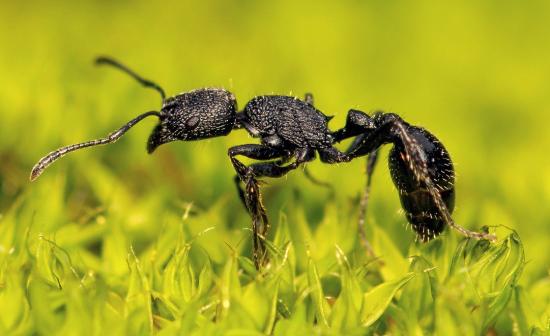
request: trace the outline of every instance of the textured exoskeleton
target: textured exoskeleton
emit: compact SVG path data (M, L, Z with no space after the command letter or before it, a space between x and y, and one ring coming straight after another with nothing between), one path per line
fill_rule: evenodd
M195 90L167 98L162 88L153 82L143 78L123 65L110 58L100 57L96 63L111 65L127 73L145 86L157 90L161 95L163 102L161 110L147 112L135 118L104 138L67 146L54 151L42 158L32 169L31 180L35 179L55 160L72 151L86 147L113 143L138 122L149 116L159 117L159 123L154 129L147 143L147 150L150 154L160 145L177 140L189 141L228 135L232 130L244 128L251 136L259 138L260 143L239 145L229 148L228 154L236 173L235 180L239 196L252 218L254 263L258 269L268 261L265 242L269 227L269 221L262 201L258 179L264 177L280 177L309 161L314 160L317 154L322 162L329 163L347 162L358 157L368 156L367 167L367 183L361 204L359 228L364 245L369 248L364 231L364 221L373 170L377 160L378 150L383 144L394 144L389 156L389 165L392 178L399 192L402 206L408 221L422 241L427 241L440 234L447 225L469 237L494 240L494 235L469 231L455 224L451 216L454 206L454 170L449 154L437 138L423 128L409 125L396 114L379 112L371 116L358 110L349 110L344 128L332 132L327 125L330 118L314 107L312 95L307 94L303 100L289 96L273 95L257 96L249 101L241 112L237 112L237 103L233 94L223 89L209 88ZM334 145L347 138L353 138L352 143L346 151L339 150ZM247 166L237 159L238 155L261 161Z

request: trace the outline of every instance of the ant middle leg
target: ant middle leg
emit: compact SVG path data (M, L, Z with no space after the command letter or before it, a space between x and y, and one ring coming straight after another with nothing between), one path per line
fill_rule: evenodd
M374 256L374 251L366 236L365 225L368 207L368 202L370 197L370 193L372 180L372 175L377 162L378 154L379 152L377 148L369 154L366 163L366 171L367 179L363 193L360 200L359 211L358 227L361 240L363 246L369 255Z
M366 166L367 181L360 201L360 210L358 222L358 230L360 235L361 243L368 253L373 256L375 255L371 245L366 238L365 225L365 221L372 180L372 176L378 157L378 147L373 147L368 155L368 158ZM321 161L329 163L349 162L354 156L347 155L362 141L356 140L363 136L358 136L345 154L333 147L327 149L319 150Z
M306 166L303 171L304 175L311 183L316 185L327 189L332 196L334 194L334 190L333 186L329 183L325 181L320 180L311 174L311 173ZM308 104L312 106L314 106L314 97L312 93L308 92L304 94L304 101ZM315 155L314 151L312 155ZM315 159L313 157L311 160Z

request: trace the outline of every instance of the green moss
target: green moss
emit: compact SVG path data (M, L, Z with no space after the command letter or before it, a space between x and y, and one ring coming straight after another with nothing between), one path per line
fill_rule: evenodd
M550 81L548 77L550 3L543 1L516 3L466 1L452 5L435 1L409 2L298 2L287 0L275 3L242 1L140 2L114 2L0 3L0 116L0 334L237 334L458 334L542 334L549 331L550 307L548 242L550 213L550 171L546 122L550 120ZM206 86L223 86L235 93L241 107L254 95L276 92L280 94L314 92L317 108L334 117L331 128L343 126L348 108L395 111L412 123L425 126L442 140L452 156L458 173L456 222L474 230L488 224L500 239L495 245L465 240L451 230L429 244L414 243L414 234L406 230L398 199L383 161L375 174L366 232L379 259L368 258L356 238L357 197L364 182L364 160L337 166L310 163L311 174L338 187L335 194L311 184L300 171L262 186L271 222L269 267L259 274L251 261L250 221L233 188L233 170L225 152L229 146L255 141L242 132L209 141L163 145L152 157L145 153L145 142L155 120L144 121L116 144L74 154L55 163L34 183L27 182L30 169L40 156L59 146L106 135L139 113L159 107L158 97L117 72L91 66L94 57L104 53L117 57L148 78L156 80L171 94Z

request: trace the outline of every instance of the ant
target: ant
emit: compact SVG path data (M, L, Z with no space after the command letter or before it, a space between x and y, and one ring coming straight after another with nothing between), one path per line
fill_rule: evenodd
M359 230L365 247L369 247L364 234L364 219L373 172L377 161L379 147L385 144L393 144L389 157L389 166L392 179L399 192L400 200L408 221L422 242L426 242L436 237L448 226L469 238L495 240L495 236L487 233L470 231L456 224L451 217L455 202L454 170L450 155L439 140L424 128L408 124L396 114L377 112L371 116L358 110L349 110L344 128L332 132L328 127L330 118L314 107L313 96L307 93L303 100L291 96L277 95L263 95L252 98L239 113L234 94L224 89L210 88L197 89L167 98L163 89L157 84L142 77L124 65L109 57L98 57L95 64L112 66L128 74L144 86L156 90L162 97L161 111L151 111L141 114L104 138L71 145L57 149L39 160L32 170L30 180L34 180L53 162L67 153L87 147L114 143L132 127L146 117L155 116L160 120L147 141L147 150L150 154L160 145L176 140L191 141L227 135L234 130L244 129L252 136L260 140L260 144L245 144L229 148L228 155L236 172L235 181L239 197L252 218L253 246L253 255L256 268L260 269L268 261L265 241L269 227L268 218L262 200L258 179L263 177L278 178L316 158L317 153L322 162L330 164L345 162L368 155L367 166L367 181L361 204L362 211L359 223ZM354 138L345 153L333 146L348 138ZM261 161L247 166L237 159L238 155Z

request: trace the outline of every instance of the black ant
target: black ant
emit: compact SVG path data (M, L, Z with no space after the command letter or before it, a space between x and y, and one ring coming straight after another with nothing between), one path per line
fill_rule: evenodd
M113 143L138 122L149 116L156 116L160 120L147 141L147 150L150 154L160 145L177 140L191 141L227 135L233 130L244 128L252 136L260 139L260 144L245 144L229 148L228 155L237 174L235 180L239 196L252 218L254 263L258 269L268 260L265 241L269 227L268 219L259 188L258 179L264 177L278 178L319 156L322 162L331 164L350 161L358 157L368 156L367 167L367 184L362 204L365 210L373 170L377 161L378 149L385 144L393 144L389 157L389 167L393 181L398 190L406 218L422 241L428 241L440 234L447 225L469 238L495 240L495 236L485 233L473 232L455 224L451 216L455 198L453 164L447 151L434 135L423 128L408 124L396 114L378 112L371 116L358 110L350 110L347 115L346 125L342 129L332 132L327 125L330 118L314 107L312 94L306 94L304 101L292 96L272 95L258 96L249 101L242 111L238 112L235 96L226 90L215 88L205 88L183 93L167 98L163 89L155 83L140 76L122 64L108 57L98 57L96 64L110 65L121 70L131 76L143 85L159 92L163 102L160 111L151 111L140 115L104 138L67 146L56 150L43 157L32 169L30 179L34 180L53 162L67 153L86 147ZM350 147L344 152L334 147L337 142L353 137ZM263 162L246 166L236 158L243 156ZM358 228L365 244L363 215Z

